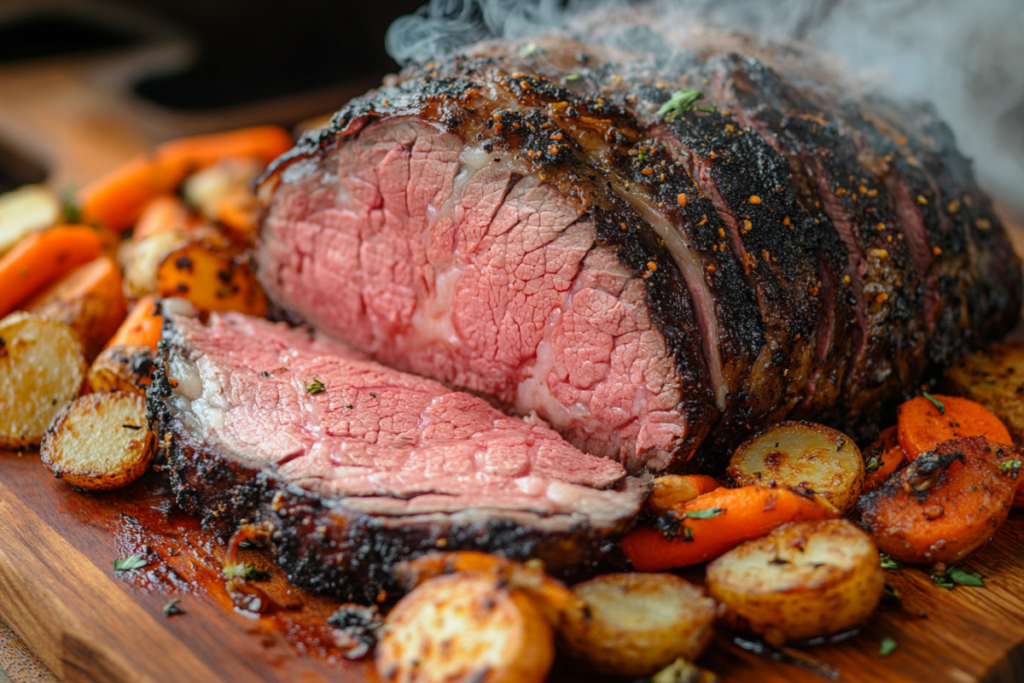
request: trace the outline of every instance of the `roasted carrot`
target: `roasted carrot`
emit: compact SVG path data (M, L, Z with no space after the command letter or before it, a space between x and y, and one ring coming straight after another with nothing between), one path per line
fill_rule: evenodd
M1004 424L992 413L980 404L963 398L947 396L922 396L903 403L898 407L898 439L908 460L912 461L922 454L935 449L946 441L974 436L983 436L996 443L1011 445L1013 441Z
M110 337L114 335L126 316L126 304L123 293L121 272L112 259L106 256L102 256L73 270L22 306L24 310L67 324L79 334L84 346L86 357L90 361L98 355Z
M0 318L5 317L28 299L69 270L97 258L102 251L103 241L99 233L90 227L78 225L61 225L42 232L34 233L24 238L12 249L0 259Z
M152 154L135 158L81 189L78 198L84 220L101 224L113 230L124 230L134 223L145 205L156 196L174 191L190 173L206 168L221 159L234 157L258 159L267 164L292 146L291 136L283 129L271 125L171 141L156 148Z
M132 237L133 241L139 241L157 234L176 233L185 233L200 223L199 217L191 214L187 205L179 198L173 195L163 194L154 198L147 203L138 219Z
M117 346L142 346L156 350L162 335L163 318L157 313L155 296L151 295L139 299L115 334L108 342L105 348L111 348Z
M652 514L658 515L685 504L699 496L719 488L720 484L714 478L704 475L666 475L651 480L651 494L647 501L647 510Z
M790 489L756 486L748 486L733 489L721 488L702 495L675 509L668 524L669 532L646 526L636 529L623 539L621 546L637 571L660 571L704 562L719 556L742 542L761 537L777 527L788 522L839 517L837 509L819 499Z
M874 444L864 451L866 475L865 482L862 489L865 493L876 489L884 483L893 472L906 462L906 458L898 439L898 430L896 425L883 430Z
M992 442L981 436L943 442L935 451L922 455L892 477L880 488L863 496L858 502L863 526L871 533L881 551L900 561L911 563L956 562L987 542L1007 516L1017 488L1023 452L1012 447Z

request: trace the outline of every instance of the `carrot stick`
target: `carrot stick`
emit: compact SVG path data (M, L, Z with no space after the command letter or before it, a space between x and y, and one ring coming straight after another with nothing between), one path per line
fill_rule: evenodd
M933 396L929 398L922 396L903 403L898 407L898 438L908 460L912 461L922 454L937 448L946 441L975 436L983 436L996 443L1012 445L1013 441L1004 424L992 413L980 404L963 398L947 396Z
M747 486L734 489L720 488L700 496L675 510L681 524L678 535L670 539L661 531L650 527L637 528L622 540L622 547L637 571L660 571L704 562L717 557L740 543L763 536L775 528L788 522L839 517L838 512L828 504L789 489L757 486Z
M868 449L864 453L867 472L863 489L864 493L874 490L881 486L893 472L906 462L906 458L898 439L898 430L895 425L882 431L877 441Z
M152 154L135 158L81 189L78 198L84 220L101 224L113 230L124 230L134 223L145 205L156 196L174 191L189 174L207 167L224 158L256 158L266 165L292 146L291 136L285 130L271 125L171 141L156 148Z
M156 296L150 295L138 300L136 304L115 334L108 342L105 348L130 345L143 346L156 350L162 335L163 318L155 311Z
M97 258L102 251L103 242L99 233L91 227L76 225L61 225L42 232L34 233L24 238L10 251L0 259L0 318L4 317L29 298L69 270Z
M714 478L704 475L665 475L651 481L651 495L647 501L647 509L654 514L662 514L666 511L687 503L699 496L719 488L720 484Z

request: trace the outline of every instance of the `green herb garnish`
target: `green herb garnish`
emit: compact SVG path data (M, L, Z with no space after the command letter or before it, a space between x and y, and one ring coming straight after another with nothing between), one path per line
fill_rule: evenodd
M268 371L263 371L262 373L261 371L261 376L265 378L268 378L272 376L270 372Z
M868 474L872 473L876 471L881 467L883 463L881 458L877 456L872 456L867 462L865 466L865 472Z
M147 565L147 562L141 554L134 554L122 559L115 559L113 564L116 571L128 571L141 568Z
M686 518L697 519L707 519L716 517L726 511L724 508L714 507L708 509L698 510L686 511L683 516Z
M541 51L536 42L531 42L524 45L520 48L518 52L519 56L526 58L532 56L539 51Z
M949 567L943 572L938 574L934 574L930 577L937 586L952 590L958 585L981 587L985 586L982 575L978 572L971 572L955 567Z
M945 414L945 408L942 402L938 400L933 396L926 392L922 392L923 397L924 397L928 400L939 410L940 414Z
M316 394L324 392L326 388L325 384L318 378L314 377L312 383L308 386L306 388L307 393L312 394Z
M887 637L882 639L879 650L879 655L882 657L887 657L893 653L898 647L897 642L892 637Z
M885 583L883 591L883 598L894 604L901 605L901 596L898 590L894 587L887 583Z
M1012 470L1016 471L1021 468L1021 460L1011 460L1000 464L999 468L1003 473L1007 473Z
M171 617L169 616L184 614L184 610L179 606L181 601L177 598L171 600L168 604L163 607L163 612L166 617Z
M224 566L222 570L224 576L229 579L234 579L239 578L244 580L261 581L269 579L272 576L270 572L257 569L253 563L246 564L240 563L241 564L229 565Z
M683 526L682 529L683 535L682 537L684 542L692 542L694 539L693 535L692 530L688 527Z
M665 116L666 120L670 121L674 120L683 114L693 109L696 102L704 98L704 92L694 89L681 89L673 94L657 111L657 116Z
M61 205L61 209L64 220L68 223L76 224L82 222L82 212L76 196L76 190L71 187L67 187L60 193Z
M898 562L892 559L891 557L884 553L880 553L880 558L881 568L886 569L897 570L902 568L902 565Z
M573 72L574 73L567 74L564 78L565 81L570 82L578 80L582 77L579 73Z
M371 397L376 399L377 398L377 394L373 392L370 392L370 395Z

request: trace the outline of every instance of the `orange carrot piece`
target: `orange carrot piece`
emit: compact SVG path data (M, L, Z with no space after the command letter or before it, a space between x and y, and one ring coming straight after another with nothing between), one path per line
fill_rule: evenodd
M651 480L651 494L647 501L647 509L655 514L661 514L666 511L685 504L699 496L721 487L718 481L708 475L665 475Z
M1020 479L1020 463L1024 453L1014 447L994 443L981 436L943 442L935 451L920 456L876 490L861 497L858 502L862 523L872 535L881 551L902 562L914 563L957 562L989 541L1007 516Z
M189 174L212 165L221 159L235 157L256 158L267 164L292 146L291 136L283 129L273 126L263 126L215 134L191 137L169 142L157 147L152 154L133 159L84 187L79 191L78 198L84 220L101 224L112 230L125 230L136 221L145 205L158 195L173 192Z
M898 439L898 430L896 425L883 430L874 444L864 452L867 470L874 467L872 471L867 472L863 489L864 494L881 486L893 472L906 462L906 458Z
M139 217L132 236L132 240L139 241L154 235L177 232L183 234L202 222L198 217L191 214L187 205L179 197L169 194L161 194L148 202Z
M639 527L623 539L621 546L637 571L661 571L704 562L715 558L743 542L763 536L780 525L795 521L835 518L839 516L835 508L820 500L789 489L757 486L747 486L734 489L720 488L700 496L675 510L680 522L679 533L670 539L661 531L651 527Z
M156 350L162 335L163 318L156 312L156 297L152 295L139 299L115 334L108 342L105 348L111 348L117 346L143 346Z
M921 396L902 403L898 409L898 439L908 460L912 461L922 454L937 448L946 441L975 436L983 436L996 443L1012 445L1013 441L1005 425L992 413L982 405L964 398L948 396L932 396L934 400L942 405L942 410L926 397Z
M0 318L5 317L32 296L73 268L93 260L99 256L103 247L102 236L91 227L78 225L61 225L42 232L34 233L24 238L12 249L0 259Z

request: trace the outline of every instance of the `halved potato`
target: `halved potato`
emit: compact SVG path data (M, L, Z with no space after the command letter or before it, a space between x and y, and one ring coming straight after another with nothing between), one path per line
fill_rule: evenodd
M853 508L861 492L865 475L865 467L860 451L852 439L837 431L819 424L800 421L789 421L779 423L760 432L743 443L731 458L728 473L738 485L776 485L814 491L844 514Z
M4 254L29 233L51 227L57 222L61 213L60 200L53 192L40 185L27 185L0 195L0 255Z
M152 459L155 449L155 436L149 429L146 417L145 399L136 393L113 392L82 396L67 407L54 421L42 441L41 454L43 463L58 477L75 487L92 490L109 490L123 487L142 476Z
M511 588L490 572L460 572L429 579L400 600L386 619L383 636L378 645L376 666L382 681L400 683L540 683L545 680L553 662L554 652L552 629L540 610L524 592Z
M124 295L134 300L155 292L157 284L157 271L164 258L171 252L187 242L185 234L175 232L159 232L140 240L124 242L118 257L124 270Z
M94 392L127 391L145 396L157 353L147 346L123 346L119 345L104 350L96 359L90 367L87 376L87 380L90 390Z
M710 595L726 607L724 621L733 628L762 635L768 642L778 645L787 640L804 639L844 631L862 622L870 616L880 601L885 582L878 551L871 537L846 519L795 522L781 527L764 537L742 544L710 563L707 568L707 584Z
M38 445L54 416L81 391L87 368L82 344L77 334L68 325L27 313L14 313L0 321L0 448L23 448Z
M645 503L645 511L653 517L660 516L685 504L694 499L719 487L719 483L711 476L695 474L693 475L665 475L652 479L650 483L651 494Z
M947 392L980 403L997 416L1006 426L1017 445L1024 445L1024 341L993 342L983 350L966 354L950 365L945 371L944 386Z
M228 158L187 178L183 186L183 193L189 203L198 208L208 219L219 222L226 226L238 241L244 243L250 240L255 230L256 222L256 199L250 188L252 182L263 170L265 166L259 159Z
M679 577L669 574L636 574L604 574L573 587L573 593L585 603L586 609L580 612L568 612L559 634L559 641L570 655L588 663L597 671L627 676L646 676L655 673L678 658L693 660L703 651L713 634L712 625L716 615L715 600L705 597L702 591Z
M117 330L127 314L127 309L122 290L122 276L116 264L109 257L103 256L73 270L24 305L23 309L41 316L62 322L72 327L79 335L83 343L87 359L94 359Z
M199 309L206 311L235 311L255 316L262 316L266 313L267 303L262 287L256 279L255 270L250 258L235 248L226 245L222 240L201 238L190 240L165 255L157 270L156 289L158 296L166 298L175 297L186 299Z

